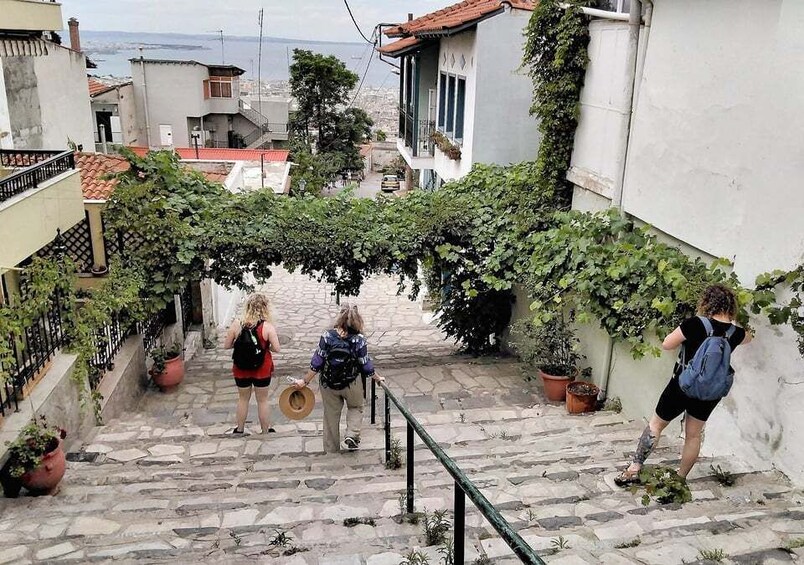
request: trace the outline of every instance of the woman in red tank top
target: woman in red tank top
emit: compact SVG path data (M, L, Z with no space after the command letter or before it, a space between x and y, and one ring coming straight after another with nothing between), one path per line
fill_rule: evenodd
M269 397L269 387L274 368L271 352L280 352L280 347L277 332L271 321L270 305L267 296L256 292L248 297L242 319L235 319L227 334L224 347L228 349L232 348L236 339L244 329L255 329L260 346L265 350L265 356L261 366L253 370L245 370L233 365L232 371L239 394L236 412L236 426L231 433L236 435L245 433L244 428L248 412L252 389L257 397L258 416L263 433L274 431L271 424Z

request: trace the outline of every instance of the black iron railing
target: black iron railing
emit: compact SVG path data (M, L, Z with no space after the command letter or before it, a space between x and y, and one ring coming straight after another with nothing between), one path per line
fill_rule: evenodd
M19 194L38 187L43 182L75 168L75 160L73 151L56 152L50 151L0 150L0 165L7 168L18 169L0 180L0 202L7 200Z
M123 344L131 332L126 330L123 326L118 316L114 316L111 322L107 324L97 332L95 339L96 352L92 359L91 364L97 370L90 375L90 385L93 390L97 388L101 379L106 372L114 369L114 359L121 349Z
M182 326L184 335L186 336L193 320L192 286L192 283L188 283L184 290L180 296L182 320Z
M153 315L147 320L138 324L137 331L142 335L145 351L149 352L155 347L157 342L168 323L166 310L161 310Z
M434 156L434 145L431 137L435 129L435 122L427 120L415 120L412 113L404 109L400 108L399 115L399 137L404 140L405 145L411 149L412 156L417 157L422 156Z
M414 458L414 433L418 435L424 444L455 481L454 500L454 563L465 563L465 497L469 499L523 563L545 565L545 563L501 515L458 466L444 451L417 420L390 390L385 383L379 383L384 392L384 425L386 462L390 459L391 449L391 425L390 406L392 402L407 421L407 475L406 512L414 513L414 475L415 471ZM376 424L376 383L372 379L371 392L371 422Z
M7 377L0 390L0 415L5 415L6 410L18 410L25 386L38 377L64 342L64 333L62 323L62 297L58 294L54 294L49 309L32 321L19 338L15 339L5 335L10 354L14 361L8 365L3 365L1 373Z

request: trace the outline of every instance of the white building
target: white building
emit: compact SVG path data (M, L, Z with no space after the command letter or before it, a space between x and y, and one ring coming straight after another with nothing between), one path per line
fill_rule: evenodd
M799 185L804 175L802 148L804 73L804 2L754 2L747 0L656 0L645 4L638 42L629 41L628 22L594 18L591 24L590 61L581 98L581 112L569 176L575 186L573 208L587 211L620 205L628 215L653 226L662 237L694 256L730 258L743 285L753 287L756 275L776 269L791 270L804 261L804 192ZM795 335L789 326L770 327L762 318L755 318L756 340L732 357L737 374L734 389L709 422L704 451L729 457L753 468L777 467L799 482L804 481L804 445L798 437L804 412L804 361L797 350ZM596 380L608 382L608 395L620 397L628 414L648 417L670 373L674 356L669 354L657 361L632 361L626 347L616 346L609 364L607 338L600 331L587 329L584 338Z
M273 142L288 140L287 118L284 122L274 122L241 99L240 77L245 71L233 65L208 65L194 61L131 59L132 77L139 129L137 137L141 146L150 148L193 147L196 142L202 147L235 148L254 148L269 147Z
M112 145L136 146L140 144L134 96L133 85L130 80L126 81L112 80L90 77L88 81L91 100L91 108L96 147L96 151L110 150Z
M385 34L398 40L380 48L380 54L398 59L400 67L400 111L398 149L410 168L419 172L419 184L425 188L436 188L444 182L462 177L470 171L474 163L498 164L503 165L535 158L539 142L536 120L529 115L532 96L532 83L521 67L524 40L523 31L534 7L530 0L499 1L468 0L384 30ZM434 131L446 141L453 149L443 152L433 141Z

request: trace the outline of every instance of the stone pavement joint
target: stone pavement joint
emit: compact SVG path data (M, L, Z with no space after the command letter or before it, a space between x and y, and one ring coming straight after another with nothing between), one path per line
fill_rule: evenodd
M230 353L219 348L199 352L188 364L185 382L171 395L148 390L137 409L105 425L84 440L83 449L98 456L71 462L57 496L0 500L0 563L60 562L177 563L282 563L296 565L397 565L411 548L421 548L433 564L442 562L436 547L426 547L421 525L399 523L399 496L406 490L405 470L385 471L382 424L369 425L367 407L360 451L323 455L320 405L303 421L288 421L274 408L275 434L260 435L252 405L248 426L253 435L243 438L230 437L237 392L232 381ZM545 403L540 388L522 378L522 368L510 359L475 359L455 355L455 349L423 315L419 305L397 295L394 279L370 279L356 301L366 320L369 346L381 373L427 429L526 541L550 564L666 565L700 562L700 550L724 549L727 563L785 563L801 554L778 549L804 535L804 496L776 472L742 474L732 488L721 487L706 471L712 461L701 461L690 481L695 500L685 505L641 506L640 494L617 488L612 483L644 425L609 412L569 417L563 406ZM286 376L302 373L322 331L330 325L339 308L329 286L279 270L264 288L271 298L284 351L276 355L277 377L270 388L273 404ZM452 510L453 480L418 439L415 444L417 511ZM484 553L498 565L519 562L469 501L466 514L468 562ZM667 437L652 462L678 463L679 439ZM272 542L278 532L286 532L300 552L288 556ZM404 442L405 420L392 412L392 435ZM374 518L375 526L343 527L344 518ZM556 552L559 535L565 540L565 549Z

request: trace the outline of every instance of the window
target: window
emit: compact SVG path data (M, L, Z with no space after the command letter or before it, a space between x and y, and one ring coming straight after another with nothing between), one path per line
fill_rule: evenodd
M447 101L446 131L449 135L454 131L455 91L456 76L448 76Z
M232 98L233 96L232 77L221 77L211 76L210 79L204 81L204 98Z
M446 74L442 73L440 75L440 80L438 98L438 128L443 129L445 124L446 104L446 99L447 79Z
M465 98L466 84L465 78L458 78L457 81L456 104L455 121L455 132L454 136L457 141L463 139L464 121Z
M598 8L603 10L621 13L629 13L630 9L630 0L602 0L599 4Z

